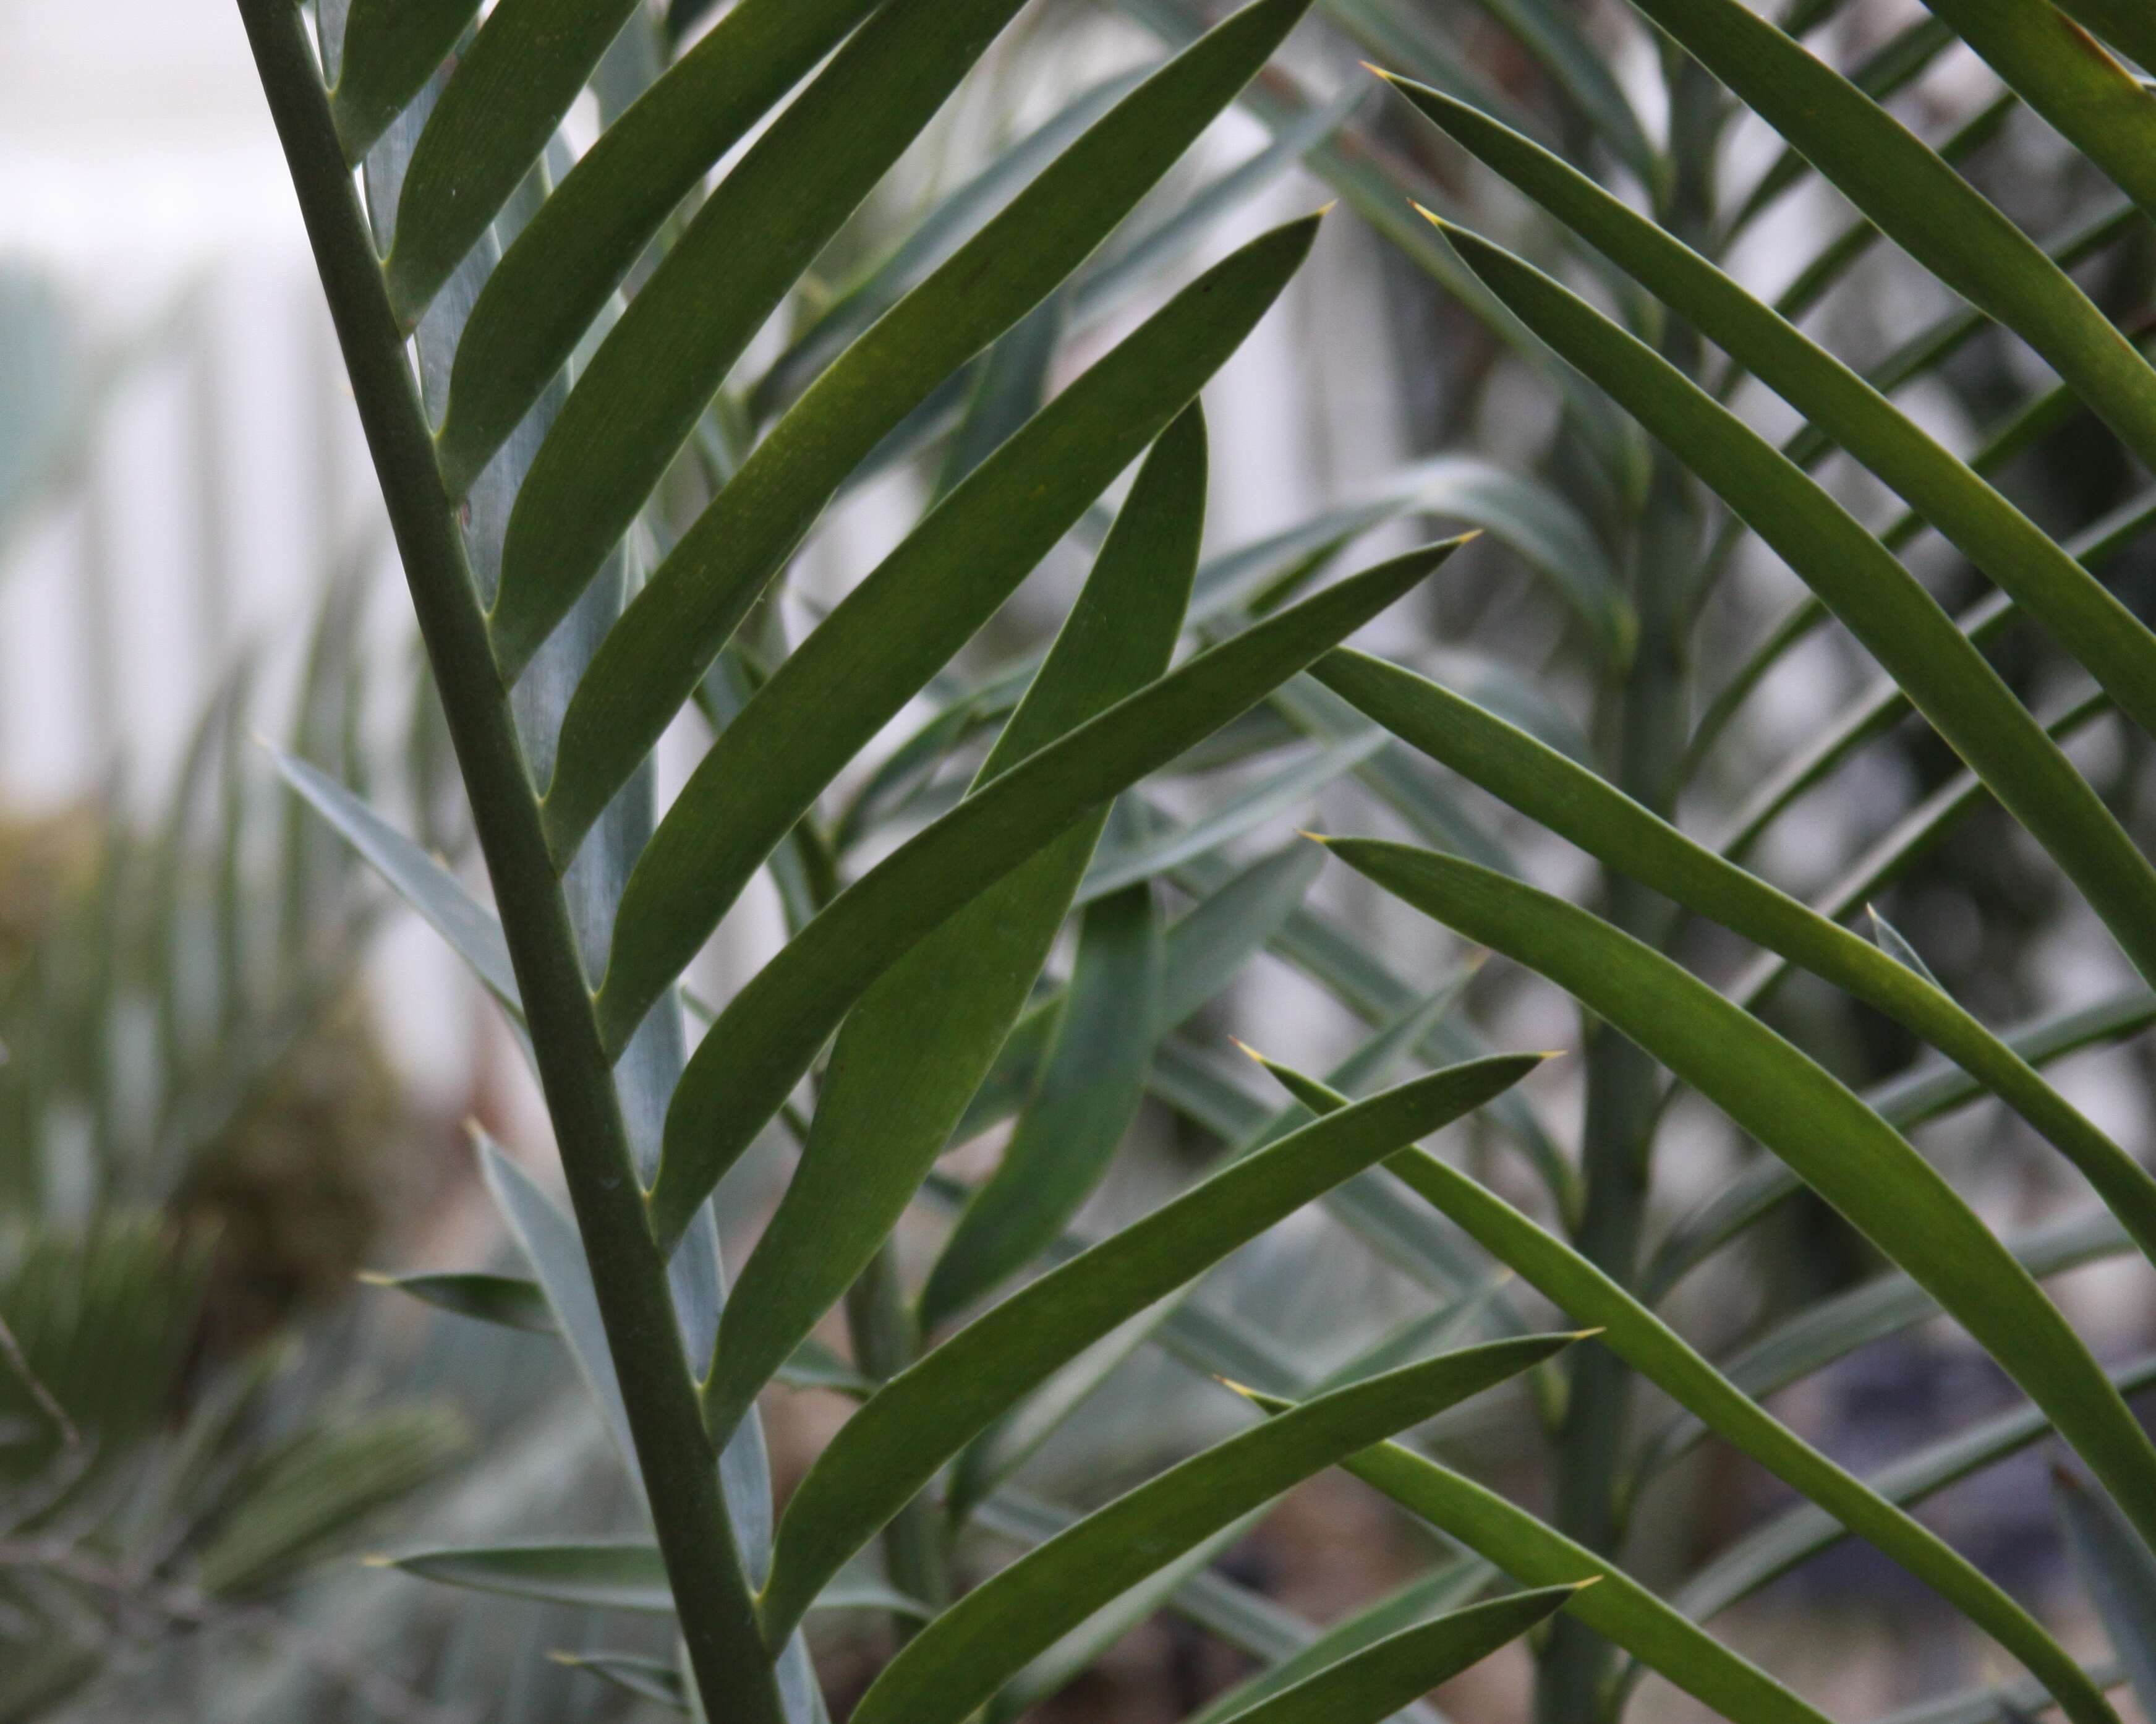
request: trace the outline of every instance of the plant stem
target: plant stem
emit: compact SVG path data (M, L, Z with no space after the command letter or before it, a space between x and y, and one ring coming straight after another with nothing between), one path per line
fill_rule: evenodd
M1597 739L1616 783L1645 806L1666 816L1672 813L1689 732L1690 621L1702 552L1697 488L1680 464L1659 454L1630 557L1630 588L1640 623L1638 648L1622 680L1604 685L1596 713ZM1574 1241L1580 1251L1622 1286L1635 1283L1651 1183L1653 1152L1663 1098L1660 1072L1651 1058L1605 1024L1589 1025L1582 1155L1585 1198ZM1574 1351L1564 1414L1555 1437L1555 1526L1580 1543L1613 1557L1620 1553L1625 1530L1620 1509L1634 1373L1611 1350L1592 1342ZM1673 51L1665 62L1671 100L1669 190L1658 214L1664 225L1696 245L1702 242L1712 210L1712 162L1723 112L1718 91L1693 61ZM1537 1724L1589 1724L1607 1711L1614 1649L1574 1618L1558 1618L1543 1653L1537 1691ZM1623 875L1604 874L1608 920L1658 948L1671 938L1681 921L1666 899ZM1672 318L1660 342L1663 353L1688 375L1697 376L1702 352L1696 331Z
M498 675L452 505L434 460L433 441L295 0L239 0L239 8L301 208L447 718L506 936L576 1215L690 1661L707 1715L727 1724L785 1724L773 1660L764 1646L685 1357L660 1252L649 1227L611 1069L600 1040L567 902L552 864L508 696Z
M917 1326L906 1302L891 1242L886 1240L848 1294L845 1310L858 1369L880 1383L913 1363L919 1345ZM949 1556L943 1518L927 1494L916 1496L885 1529L882 1539L891 1581L901 1591L938 1610L949 1601L951 1588ZM920 1623L894 1613L891 1620L902 1642L919 1630Z

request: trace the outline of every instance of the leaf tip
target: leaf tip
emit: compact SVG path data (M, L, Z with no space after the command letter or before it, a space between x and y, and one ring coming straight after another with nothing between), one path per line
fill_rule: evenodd
M1575 1595L1601 1583L1606 1578L1599 1573L1583 1578L1571 1583L1571 1589Z
M1573 1342L1598 1337L1606 1332L1606 1326L1599 1326L1570 1332L1566 1338Z
M1296 835L1321 845L1330 847L1334 842L1333 839L1328 835L1301 829L1296 829Z
M391 1287L396 1285L394 1277L383 1272L375 1270L363 1270L357 1272L356 1278L360 1284L372 1287Z
M1389 85L1397 85L1399 80L1396 74L1368 60L1363 60L1358 63L1363 69L1376 78Z
M357 1560L362 1567L372 1569L387 1569L396 1566L395 1559L388 1555L381 1553L370 1553L361 1556Z
M1228 1038L1232 1044L1248 1057L1262 1066L1270 1065L1265 1056L1250 1044L1237 1037L1231 1035Z

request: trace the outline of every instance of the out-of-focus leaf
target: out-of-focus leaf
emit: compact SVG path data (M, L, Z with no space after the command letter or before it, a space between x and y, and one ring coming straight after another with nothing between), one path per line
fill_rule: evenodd
M520 1278L474 1272L393 1275L368 1274L360 1278L368 1285L398 1290L434 1307L504 1326L535 1333L551 1334L559 1331L553 1313L538 1283Z
M377 869L391 885L449 944L517 1023L523 1017L517 987L501 925L491 912L476 902L446 867L388 824L363 802L311 764L270 747L271 759L293 789Z
M2107 1496L2061 1465L2052 1470L2054 1498L2075 1567L2107 1629L2119 1664L2126 1672L2136 1699L2144 1711L2156 1704L2156 1557Z

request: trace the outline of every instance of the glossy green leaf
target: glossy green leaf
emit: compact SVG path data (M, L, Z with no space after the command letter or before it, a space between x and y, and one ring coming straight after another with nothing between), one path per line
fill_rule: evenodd
M1569 1607L1573 1614L1614 1644L1629 1651L1732 1724L1830 1724L1825 1716L1745 1659L1722 1645L1620 1569L1491 1491L1397 1443L1386 1443L1343 1462L1347 1470L1528 1587L1569 1586L1593 1578L1600 1583L1575 1593ZM1260 1405L1287 1404L1260 1395Z
M672 1243L716 1181L779 1106L839 1021L890 964L981 891L1133 782L1219 726L1420 582L1450 553L1447 544L1409 554L1338 584L1199 656L1006 772L900 849L841 894L733 998L694 1054L669 1109L664 1157L650 1202L652 1224L662 1242Z
M2063 10L2090 30L2118 47L2138 62L2144 70L2156 72L2156 21L2138 6L2135 0L2060 0Z
M1142 882L1091 903L1081 919L1072 979L1037 1088L1022 1111L997 1170L961 1215L920 1297L921 1324L930 1328L1008 1280L1059 1234L1097 1186L1137 1110L1160 1023L1165 947L1152 889Z
M1725 499L1832 608L1918 708L2076 884L2140 970L2156 977L2156 874L2087 784L1925 589L1825 490L1659 355L1542 273L1473 235L1450 229L1460 252L1558 351L1614 395L1682 461Z
M858 1724L957 1724L1036 1653L1174 1555L1317 1471L1552 1356L1573 1337L1557 1335L1497 1342L1454 1354L1317 1398L1201 1454L1129 1492L1013 1563L937 1617L877 1677L853 1714Z
M751 419L764 423L793 403L850 345L1004 208L1034 175L1152 69L1140 67L1086 87L1037 128L1007 145L979 171L914 220L889 254L838 291L758 377L749 392L747 405Z
M720 1327L706 1398L711 1428L728 1432L771 1373L853 1282L901 1215L1010 1032L1063 921L1101 827L1096 814L990 887L909 952L861 998L839 1032L800 1165L747 1265ZM1169 428L1147 461L1063 631L976 781L976 793L1023 759L1156 679L1168 668L1178 638L1202 537L1208 468L1203 418L1193 408Z
M1984 1081L2081 1170L2156 1262L2156 1179L1941 989L1918 965L1912 968L1701 845L1600 778L1472 704L1381 659L1342 650L1320 661L1313 674L1385 728L1620 871L1798 963L1899 1021Z
M1255 1706L1318 1672L1468 1600L1489 1583L1494 1572L1486 1560L1471 1557L1450 1561L1338 1620L1301 1648L1218 1696L1191 1717L1188 1724L1223 1724L1246 1715Z
M448 56L479 10L479 0L353 0L346 18L330 106L347 162L357 164L389 124L413 99Z
M881 0L745 0L604 131L520 232L482 287L458 341L436 454L452 495L463 495L562 367L668 215L748 129Z
M1568 1604L1580 1590L1597 1583L1592 1581L1523 1592L1464 1609L1396 1634L1328 1667L1236 1716L1256 1724L1377 1724L1432 1688L1467 1669Z
M2151 215L2156 215L2156 95L2109 55L2076 23L2042 0L1926 0L1926 4L2084 156ZM2156 31L2143 25L2143 36L2156 38Z
M1300 223L1240 252L1191 287L1086 373L976 472L866 577L786 661L706 752L642 854L626 888L597 1008L608 1044L619 1049L705 941L767 856L829 782L992 614L1097 495L1184 408L1270 304L1301 260L1311 229Z
M1889 1272L1808 1306L1774 1326L1725 1361L1723 1373L1748 1394L1762 1398L1803 1378L1873 1342L1936 1317L1939 1307L1927 1292L1906 1275ZM2011 1235L2003 1243L2030 1276L2040 1281L2130 1251L2132 1241L2107 1212L2097 1208ZM1653 1476L1676 1460L1706 1434L1696 1419L1680 1414L1642 1444L1635 1468L1644 1477Z
M2044 623L2143 726L2156 734L2156 635L2036 525L1857 375L1696 253L1550 152L1436 91L1402 83L1401 91L1424 115L1620 266L1779 393L1813 425L1897 491L1982 570ZM1992 5L1994 0L1933 0L1938 6ZM2035 8L2005 0L2008 9L2035 14Z
M1236 1162L996 1305L886 1386L856 1414L813 1466L786 1509L763 1605L767 1633L789 1631L810 1597L973 1437L1080 1351L1188 1281L1308 1202L1509 1087L1539 1062L1534 1056L1506 1056L1447 1070L1384 1092Z
M2144 461L2156 456L2156 374L2066 274L2004 215L1878 105L1738 0L1638 0L1638 7L1794 145L1889 237L1951 289L2028 341Z
M1401 1180L1573 1318L1600 1325L1601 1341L1696 1417L1931 1586L2043 1677L2073 1717L2100 1724L2112 1716L2099 1693L2088 1686L2076 1665L2027 1612L1943 1541L1766 1414L1742 1384L1732 1382L1587 1258L1465 1174L1418 1150L1388 1164ZM1269 1068L1315 1111L1338 1106L1343 1099L1290 1070L1269 1064ZM1358 867L1370 868L1373 844L1348 841L1364 854ZM1373 870L1372 876L1397 892L1400 884ZM1645 994L1636 980L1619 984Z
M2156 1451L2070 1326L1946 1181L1856 1096L1814 1062L1660 954L1564 901L1449 858L1364 839L1335 843L1335 853L1421 911L1552 979L1658 1060L1774 1152L1939 1301L2046 1413L2139 1523L2156 1530Z
M1696 1620L1707 1620L1847 1537L1845 1528L1819 1508L1806 1503L1787 1510L1720 1552L1672 1595L1672 1603ZM2025 1403L1902 1456L1867 1477L1867 1485L1891 1502L1904 1506L1918 1501L2048 1437L2051 1429L2040 1410ZM2123 1395L2133 1398L2156 1383L2156 1360L2145 1360L2112 1373Z
M1906 26L1873 50L1850 75L1858 90L1881 102L1921 76L1956 40L1952 31L1936 19L1926 18ZM1787 146L1754 183L1721 228L1719 250L1723 251L1765 210L1810 174L1811 167L1799 151Z
M2063 1465L2053 1467L2053 1495L2073 1563L2105 1626L2116 1655L2144 1713L2156 1702L2156 1556L2106 1496Z
M517 986L501 924L491 912L479 904L444 865L379 817L366 803L313 766L272 747L268 749L277 768L293 789L336 830L448 943L516 1022L522 1015Z
M558 849L602 808L680 708L701 671L853 469L949 375L1045 298L1115 227L1261 64L1309 0L1259 0L1141 85L836 362L767 435L651 577L599 654L567 718L549 826ZM653 291L670 269L689 268L696 254L685 240L632 308L641 357L624 347L619 380L592 394L611 367L602 349L547 448L560 447L562 482L536 495L548 462L543 454L511 522L512 541L524 522L532 562L507 566L495 635L512 666L553 627L640 505L724 372L683 365L679 329ZM928 1L885 7L809 91L823 90L843 65L848 74L813 113L866 144L886 139L861 115L919 97L918 77L892 79L893 64L921 68L923 51L980 8ZM790 213L798 194L791 177L829 171L798 153L814 141L798 101L726 182L765 188ZM620 395L649 413L652 369L680 390L665 423L644 419L653 434L586 469L608 426L576 429L578 400ZM718 246L740 232L721 187L702 213ZM808 259L783 259L764 311ZM727 332L735 355L763 321L760 311ZM707 271L680 276L685 296L711 291ZM994 0L998 18L1015 9L1013 0Z
M398 195L395 235L382 269L392 307L402 327L409 331L539 157L610 43L636 10L635 0L503 0L488 15L469 49L459 57L414 146Z
M781 113L703 203L593 356L533 463L511 516L502 550L502 579L489 623L497 658L512 681L588 584L681 447L733 364L796 280L937 110L1019 8L1019 0L888 0Z

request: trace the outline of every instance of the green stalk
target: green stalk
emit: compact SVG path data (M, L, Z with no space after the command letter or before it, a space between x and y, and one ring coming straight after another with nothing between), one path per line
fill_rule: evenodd
M1597 741L1615 782L1643 805L1667 817L1673 809L1689 726L1689 624L1701 550L1697 486L1678 462L1658 456L1630 559L1632 596L1640 621L1639 646L1621 679L1602 685L1595 716ZM1630 1289L1638 1278L1661 1106L1661 1079L1653 1059L1604 1024L1589 1027L1582 1151L1584 1203L1573 1244L1619 1285ZM1553 1524L1569 1538L1599 1554L1618 1557L1624 1540L1623 1475L1635 1373L1614 1351L1592 1341L1573 1350L1563 1416L1555 1432ZM1702 244L1712 206L1711 163L1723 111L1712 83L1687 57L1666 55L1671 94L1671 173L1661 221L1696 246ZM1613 1646L1574 1616L1555 1618L1541 1656L1537 1689L1537 1724L1584 1724L1609 1711L1615 1668ZM1678 921L1666 900L1625 877L1604 870L1602 887L1609 921L1657 947L1671 937ZM1664 354L1691 376L1699 374L1702 344L1690 326L1672 319L1661 342Z
M785 1724L773 1658L765 1650L681 1343L662 1256L649 1226L608 1060L601 1043L567 905L550 859L521 743L498 674L452 504L434 459L434 444L295 0L239 0L241 14L302 210L469 795L526 1014L542 1082L690 1658L708 1716L751 1724Z
M919 1349L917 1326L903 1291L891 1244L886 1240L846 1297L845 1311L857 1368L878 1383L887 1381L913 1363ZM927 1493L915 1496L886 1527L881 1537L890 1579L899 1590L940 1611L951 1598L949 1532L947 1522ZM891 1619L902 1644L924 1625L911 1616L893 1613Z

